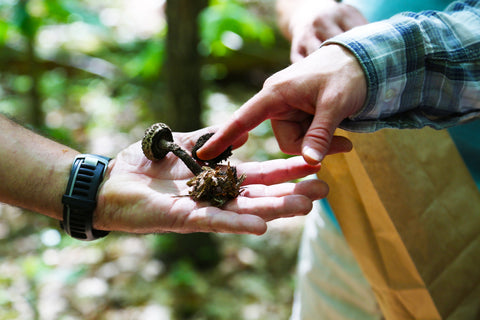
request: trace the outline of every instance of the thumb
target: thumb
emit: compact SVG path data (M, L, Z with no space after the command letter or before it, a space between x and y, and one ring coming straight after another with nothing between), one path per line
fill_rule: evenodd
M322 161L323 159L329 152L332 141L333 135L335 131L342 119L337 116L323 112L317 111L311 124L307 132L304 137L302 144L302 155L307 163L311 165L316 165Z

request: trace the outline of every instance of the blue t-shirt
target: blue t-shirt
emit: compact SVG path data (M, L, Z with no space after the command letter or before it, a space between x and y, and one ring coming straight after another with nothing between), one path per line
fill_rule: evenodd
M366 17L369 22L373 22L390 18L394 15L405 11L418 12L426 10L444 10L453 0L344 0L343 3L349 4L357 8Z

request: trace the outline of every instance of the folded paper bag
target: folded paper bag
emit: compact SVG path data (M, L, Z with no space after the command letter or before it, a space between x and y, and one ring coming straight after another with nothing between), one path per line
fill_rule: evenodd
M343 233L373 290L386 319L480 319L480 194L447 131L437 131L428 128L419 130L398 130L388 129L369 134L339 132L353 141L354 149L351 153L328 156L324 161L320 177L330 184L329 201L342 229Z

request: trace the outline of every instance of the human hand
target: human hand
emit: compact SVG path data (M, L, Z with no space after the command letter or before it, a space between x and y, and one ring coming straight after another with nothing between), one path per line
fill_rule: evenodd
M140 143L138 142L119 153L117 157L111 161L103 184L99 191L98 203L94 218L94 228L101 230L123 231L134 233L150 233L173 232L181 233L200 232L248 233L261 234L265 232L267 227L266 222L277 218L308 214L312 207L312 201L325 197L328 192L328 186L320 180L303 181L298 183L283 183L317 172L321 167L308 165L299 157L283 160L242 163L236 166L239 175L245 173L247 177L243 184L244 190L239 197L230 201L221 208L210 206L206 203L195 202L188 195L187 181L194 176L183 163L170 152L162 161L152 162L144 157ZM209 130L204 129L190 133L174 133L174 141L186 150L190 150L198 138ZM247 136L242 136L233 147L237 147L245 142Z
M332 37L358 26L368 23L367 19L354 7L343 3L332 0L307 0L300 3L289 21L288 31L291 38L291 50L290 57L292 62L297 62L317 50L324 41Z
M288 154L302 154L306 162L312 164L318 164L326 154L349 151L352 147L350 141L341 137L333 137L333 133L343 119L356 113L363 105L366 98L367 86L363 69L350 51L340 45L326 45L302 60L275 74L266 81L262 90L258 93L233 114L232 118L215 134L209 140L197 153L199 159L210 159L221 153L227 147L266 119L271 119L272 127L277 140L282 151Z

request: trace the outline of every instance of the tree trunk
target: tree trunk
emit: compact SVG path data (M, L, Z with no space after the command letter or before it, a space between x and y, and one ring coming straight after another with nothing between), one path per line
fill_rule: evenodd
M200 118L202 109L201 95L202 89L200 73L201 63L201 58L197 50L199 40L198 15L207 4L208 0L167 0L167 22L168 26L167 41L167 52L166 63L164 68L166 77L168 111L164 117L167 124L175 131L192 131L202 127ZM157 248L161 253L162 261L169 267L176 269L183 263L187 262L197 270L208 270L214 268L220 261L219 245L216 239L212 234L206 233L178 234L171 233L162 235L162 240L172 244L170 252L164 248ZM189 319L199 312L201 306L197 303L204 298L195 293L190 284L177 286L173 298L174 313L178 318Z
M201 58L197 50L199 42L199 35L198 16L202 9L208 5L208 0L167 0L167 10L166 8L168 29L167 38L167 53L165 69L166 73L168 113L166 121L174 131L190 131L198 129L202 126L200 118L202 107L201 95L202 89L200 73L201 63Z
M34 39L29 39L27 47L27 52L29 73L32 81L30 91L29 89L30 111L31 109L30 118L30 122L34 127L39 128L43 127L45 123L45 115L43 111L42 106L41 96L39 90L39 84L41 76L41 72L37 64L37 59L35 54Z
M35 41L37 30L27 8L29 0L21 0L17 5L16 11L19 17L21 33L27 38L27 50L26 54L27 62L27 72L31 79L32 83L28 93L30 102L30 113L28 116L28 122L35 127L38 128L43 126L45 117L42 108L41 98L39 90L39 83L41 76L41 71L38 66L35 51Z

